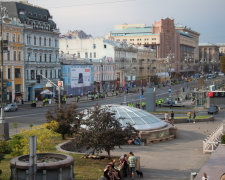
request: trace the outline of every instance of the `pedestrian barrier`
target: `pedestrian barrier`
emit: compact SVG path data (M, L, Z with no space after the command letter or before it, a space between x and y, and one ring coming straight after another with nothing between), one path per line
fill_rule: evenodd
M221 137L223 134L223 124L221 124L218 128L207 137L203 142L203 153L208 153L208 152L210 153L215 151L215 150L218 146L220 142Z

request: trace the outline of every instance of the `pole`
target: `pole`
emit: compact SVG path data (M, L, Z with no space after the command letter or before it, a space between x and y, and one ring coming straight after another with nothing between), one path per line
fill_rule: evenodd
M59 104L59 108L61 108L61 97L60 92L61 94L60 89L60 87L58 85L58 94Z

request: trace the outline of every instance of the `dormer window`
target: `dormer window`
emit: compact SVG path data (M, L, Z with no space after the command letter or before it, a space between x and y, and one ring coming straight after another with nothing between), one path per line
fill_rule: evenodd
M32 16L32 13L30 12L27 13L29 14L27 15Z
M22 15L26 14L25 13L24 10L20 10L19 14Z

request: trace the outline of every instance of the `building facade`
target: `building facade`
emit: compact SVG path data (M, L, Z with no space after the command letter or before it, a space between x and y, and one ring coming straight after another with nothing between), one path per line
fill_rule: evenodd
M199 37L200 34L194 31L187 27L179 26L175 27L173 19L166 18L154 23L153 26L147 26L144 24L132 24L116 25L114 29L110 33L106 35L106 38L111 40L120 42L124 42L138 46L149 47L147 48L155 49L156 54L156 58L168 58L172 65L174 70L179 73L191 69L184 69L182 65L186 59L192 60L191 66L192 64L191 70L194 71L197 69L196 63L199 59L198 47Z
M37 97L40 97L40 93L45 87L47 81L44 77L49 79L56 84L59 79L61 73L61 69L58 57L59 51L59 31L56 27L55 23L52 19L48 10L40 7L34 6L30 4L23 2L2 2L3 6L4 6L8 9L9 17L18 21L24 25L24 65L25 69L24 73L25 78L25 82L24 100L33 100ZM40 83L36 83L36 76L40 73L43 77ZM54 92L56 88L49 88Z
M219 56L220 56L219 46L215 44L205 43L201 43L199 44L199 48L200 66L200 71L203 73L211 73L218 72L220 67L220 60Z
M16 101L24 100L25 81L24 78L24 54L23 33L23 25L17 21L13 20L11 22L7 24L3 23L2 31L3 35L3 40L8 40L8 51L3 53L3 57L4 73L3 77L5 82L6 90L5 88L4 100L10 103Z

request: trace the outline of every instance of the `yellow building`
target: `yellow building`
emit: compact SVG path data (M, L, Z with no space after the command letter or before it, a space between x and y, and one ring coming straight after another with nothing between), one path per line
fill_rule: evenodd
M24 79L24 53L23 32L23 27L20 23L13 20L8 24L3 23L2 34L3 32L3 40L8 40L8 51L4 51L3 59L4 73L3 77L6 85L6 89L4 95L4 97L5 101L10 102L14 102L15 100L18 102L23 99L24 101L23 93L24 95L24 84L25 86Z

